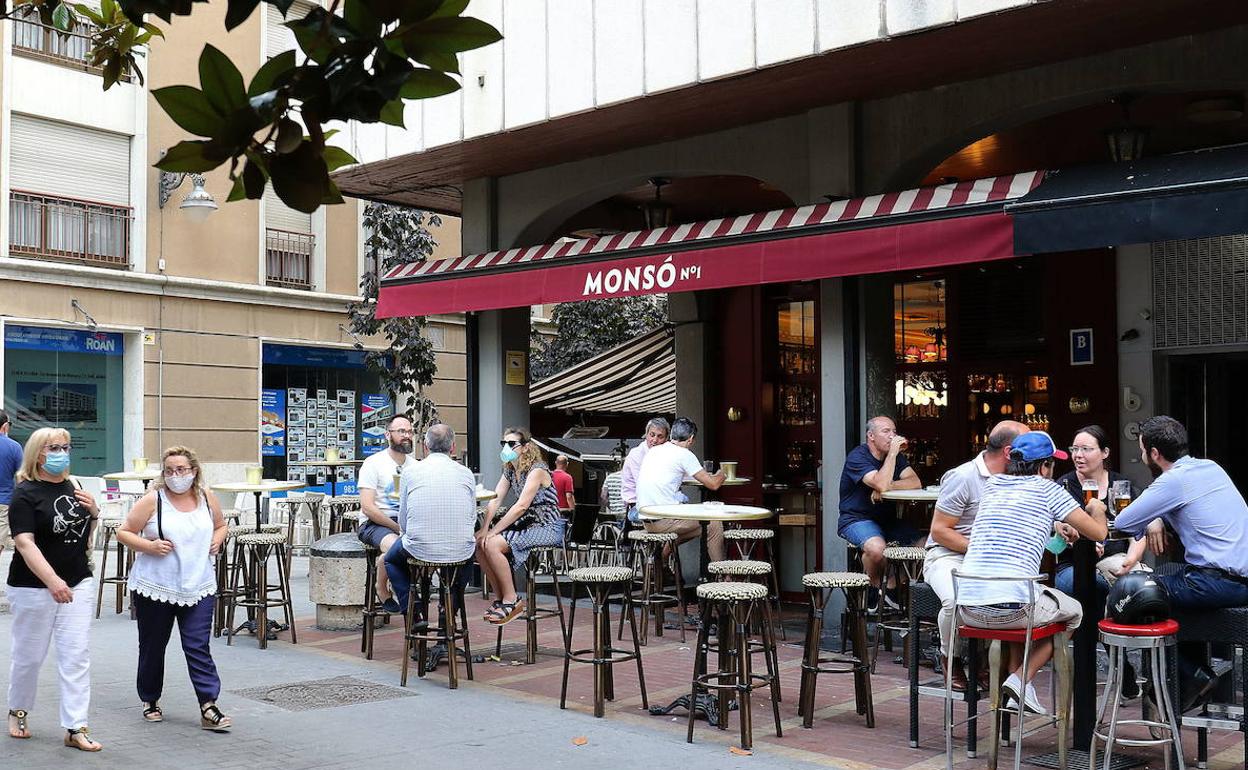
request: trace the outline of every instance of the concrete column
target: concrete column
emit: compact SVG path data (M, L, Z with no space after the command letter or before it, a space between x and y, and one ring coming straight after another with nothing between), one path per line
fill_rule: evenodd
M857 322L857 318L847 318L844 297L844 287L841 279L820 280L820 354L821 380L820 387L822 466L822 543L822 569L826 571L843 571L847 569L845 541L837 535L837 522L839 514L839 477L847 456L846 436L847 422L857 417L846 413L845 387L855 387L856 383L847 380L846 361L846 327ZM844 606L844 596L835 591L824 618L832 619L838 618ZM839 633L834 622L825 631Z
M1141 462L1133 438L1127 438L1127 432L1133 430L1138 422L1158 412L1155 389L1152 312L1151 244L1138 244L1119 247L1116 252L1117 294L1118 372L1118 400L1120 435L1111 438L1111 444L1118 448L1119 470L1141 487L1151 482L1151 474ZM1122 340L1122 334L1134 329L1140 336L1129 340Z
M709 433L712 429L707 420L709 406L706 401L707 366L706 362L707 350L710 343L707 336L711 331L711 326L708 322L710 297L694 292L668 295L669 320L675 325L674 338L676 361L676 408L677 416L689 417L699 425L699 442L704 448L712 438Z
M473 437L480 449L480 459L483 482L487 488L492 488L501 474L498 443L505 428L511 426L527 427L529 422L529 401L528 368L530 307L479 312L478 363L478 434ZM519 351L524 355L524 384L506 384L507 351Z

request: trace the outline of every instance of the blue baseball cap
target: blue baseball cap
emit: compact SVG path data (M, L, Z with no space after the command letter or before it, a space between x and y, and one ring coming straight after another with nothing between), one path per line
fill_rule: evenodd
M1070 459L1068 453L1058 449L1049 434L1043 431L1032 431L1014 438L1011 447L1011 454L1017 452L1021 454L1024 461L1030 462L1043 459L1054 458L1062 460Z

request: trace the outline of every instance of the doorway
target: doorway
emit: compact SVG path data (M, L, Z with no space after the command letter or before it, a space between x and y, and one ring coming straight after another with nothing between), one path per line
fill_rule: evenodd
M1244 440L1244 413L1236 393L1248 379L1248 351L1221 354L1177 356L1169 358L1167 370L1169 414L1185 424L1189 434L1189 449L1192 455L1213 460L1223 467L1241 492L1248 489L1248 445Z

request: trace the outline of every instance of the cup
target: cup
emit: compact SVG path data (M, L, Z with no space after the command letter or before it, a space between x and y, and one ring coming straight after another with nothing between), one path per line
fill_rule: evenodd
M262 480L263 467L259 465L252 465L246 467L246 478L247 484L254 485L260 484Z
M705 471L709 474L713 475L714 471L714 461L710 460L704 460L702 464Z
M727 461L721 461L720 467L725 476L726 480L736 480L737 467L738 463L734 461L731 462Z
M337 462L339 459L339 449L336 447L327 447L325 451L325 458L326 462Z
M401 484L401 472L397 472L393 474L393 491L396 495L399 493Z
M133 471L136 473L141 473L147 470L148 462L147 458L143 457L137 457L133 459Z
M1061 554L1069 545L1065 539L1059 534L1055 533L1046 545L1046 549L1056 555Z

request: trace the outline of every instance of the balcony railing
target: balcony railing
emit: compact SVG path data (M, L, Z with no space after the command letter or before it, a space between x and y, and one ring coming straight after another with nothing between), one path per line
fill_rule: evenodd
M129 207L57 197L14 190L10 197L10 255L120 269L129 268L132 214Z
M315 243L314 235L271 228L267 228L266 233L266 285L295 289L312 290L311 264Z
M15 54L97 74L101 69L91 65L92 35L95 30L94 26L81 22L76 25L73 32L63 32L29 19L14 19L13 24L13 50ZM120 79L124 82L130 82L130 75L123 75Z

